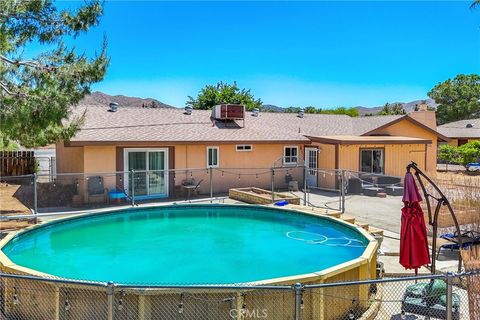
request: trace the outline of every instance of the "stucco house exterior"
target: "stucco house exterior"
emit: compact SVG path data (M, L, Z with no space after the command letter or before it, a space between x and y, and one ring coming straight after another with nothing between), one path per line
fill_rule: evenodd
M475 119L463 120L448 123L438 126L438 132L450 139L448 143L453 146L460 146L471 141L480 140L480 118Z
M194 110L190 115L182 109L119 108L113 113L106 105L81 105L74 110L78 114L85 112L85 121L80 131L70 141L60 142L56 145L57 173L89 173L127 172L131 170L172 170L197 169L207 175L209 167L219 168L214 188L224 188L228 180L237 179L236 175L224 175L224 169L229 168L251 172L260 172L279 165L286 167L304 163L310 168L308 180L311 186L326 186L333 182L318 173L313 169L342 169L402 176L409 161L416 161L422 169L433 173L436 169L436 159L437 141L449 141L446 137L436 132L435 112L419 111L408 115L353 118L343 115L306 114L302 116L289 113L253 113L245 112L244 121L222 121L214 118L209 110ZM148 196L169 196L188 175L185 170L182 174L176 173L161 177L165 180L164 187L141 190ZM128 175L123 179L118 177L107 183L107 187L122 185L129 191ZM254 173L252 177L257 185L263 183L268 187L271 176Z

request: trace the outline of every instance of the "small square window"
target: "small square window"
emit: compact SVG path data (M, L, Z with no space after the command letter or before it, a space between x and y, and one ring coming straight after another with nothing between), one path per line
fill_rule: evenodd
M297 164L298 162L298 147L294 146L295 147L285 147L284 150L284 164Z
M239 152L245 152L252 151L252 145L236 145L236 151Z

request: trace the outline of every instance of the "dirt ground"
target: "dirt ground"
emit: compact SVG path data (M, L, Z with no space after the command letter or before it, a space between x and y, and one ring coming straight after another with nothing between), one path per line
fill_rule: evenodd
M27 207L15 197L15 194L20 187L19 185L13 185L2 183L0 183L0 215L4 216L5 215L11 216L14 215L19 215L32 214L31 210ZM23 220L17 219L19 220L6 220L4 221L0 220L0 231L15 230L23 228L28 226L33 223L33 219L26 220L22 219Z

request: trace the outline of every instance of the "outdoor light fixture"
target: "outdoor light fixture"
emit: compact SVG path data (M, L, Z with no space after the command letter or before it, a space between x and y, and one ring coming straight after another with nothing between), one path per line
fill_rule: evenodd
M76 187L79 187L79 183L77 178L75 181L76 181Z
M98 183L101 184L102 182L102 178L100 177L98 177Z
M183 314L184 310L184 295L183 292L180 296L180 302L178 306L178 312L179 314Z
M348 317L349 320L354 320L355 318L355 314L353 309L356 301L354 298L352 301L352 307L349 312Z
M223 178L224 174L224 171L221 171L221 175Z
M56 178L54 178L53 181L53 187L56 187Z
M14 292L12 301L13 303L13 305L18 305L20 304L20 300L19 300L16 287L14 287Z
M123 290L121 292L121 296L119 300L118 301L117 306L117 310L121 311L122 309L123 311L124 304L124 300L125 294Z
M64 306L65 311L69 311L71 307L68 297L65 301Z

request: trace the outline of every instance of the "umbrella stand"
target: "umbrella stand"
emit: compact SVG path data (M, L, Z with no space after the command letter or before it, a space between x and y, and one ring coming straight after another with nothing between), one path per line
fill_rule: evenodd
M443 193L439 188L423 171L419 169L416 163L412 161L406 168L409 173L412 168L415 172L414 174L417 179L419 183L423 193L426 201L429 219L429 223L433 228L432 258L431 267L431 273L434 274L436 270L436 245L438 225L438 218L440 210L442 205L447 207L451 215L454 222L457 233L459 237L458 241L460 250L463 247L460 229L458 222L452 207L450 203ZM438 193L441 196L438 198L428 193L422 180L423 177ZM429 198L435 199L437 201L433 215L432 214L432 208L429 201ZM462 259L459 253L459 258L458 271L461 272Z

